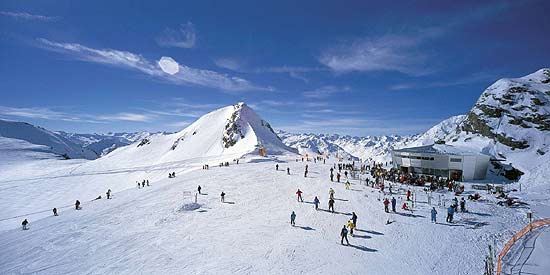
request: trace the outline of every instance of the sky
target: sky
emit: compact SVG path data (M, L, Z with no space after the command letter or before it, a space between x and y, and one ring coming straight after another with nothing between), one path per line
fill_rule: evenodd
M171 1L39 1L3 0L0 5L0 119L24 121L50 129L81 133L135 131L179 131L202 115L215 109L244 101L275 128L293 132L334 133L359 136L421 133L448 117L467 113L484 89L500 78L520 77L550 66L550 1L541 0L491 1Z

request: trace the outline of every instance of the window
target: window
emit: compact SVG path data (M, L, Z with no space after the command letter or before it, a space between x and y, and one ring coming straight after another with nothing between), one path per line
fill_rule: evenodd
M450 162L462 162L462 159L458 158L450 158Z

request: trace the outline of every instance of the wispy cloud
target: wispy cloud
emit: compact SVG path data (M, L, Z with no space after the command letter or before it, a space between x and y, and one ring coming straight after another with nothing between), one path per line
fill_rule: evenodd
M344 73L348 72L391 71L400 72L409 75L422 75L430 71L426 66L426 62L427 56L419 50L419 45L425 41L438 31L435 28L411 35L385 35L378 37L373 37L358 39L346 42L330 47L323 52L319 58L320 62L335 72Z
M0 11L0 15L11 17L17 19L27 20L48 21L55 21L59 19L59 17L55 17L42 15L32 14L24 12L12 12Z
M165 47L193 48L195 46L197 38L195 26L192 22L188 22L180 25L179 29L175 29L169 28L165 29L156 39L156 41L160 46Z
M100 121L90 118L92 116L85 117L64 112L43 107L14 107L0 106L0 115L23 118L39 119L50 120L54 120L72 122L81 122L96 123L100 123Z
M105 115L97 116L97 119L105 121L122 121L141 122L147 122L152 120L153 118L154 117L149 114L139 113L133 113L121 112L123 113L119 113L111 115Z
M215 65L221 68L237 72L245 73L262 74L266 73L281 74L288 74L289 77L303 81L307 83L310 81L306 76L306 74L311 72L326 71L326 68L316 67L285 66L259 67L251 67L248 63L241 59L231 58L218 58L214 60Z
M158 64L147 59L141 55L125 51L110 49L98 49L92 48L76 43L60 43L51 41L43 38L36 39L44 49L53 51L68 55L78 60L109 65L136 70L153 77L164 80L177 85L195 85L219 89L223 91L233 92L257 90L270 91L274 89L270 87L263 87L257 86L244 79L237 77L219 73L214 71L194 68L178 63L171 59L175 64L172 66L178 66L178 71L174 70L168 73L162 70Z
M429 83L402 83L390 86L389 89L392 90L404 90L417 89L428 88L447 87L464 85L482 82L487 81L495 80L496 76L493 74L485 72L478 72L480 73L475 73L464 77L460 77L455 79L451 79L447 81L437 81Z
M324 86L317 89L309 91L303 92L302 96L309 98L315 98L317 99L326 98L339 93L351 91L351 88L347 86L342 87L332 86Z

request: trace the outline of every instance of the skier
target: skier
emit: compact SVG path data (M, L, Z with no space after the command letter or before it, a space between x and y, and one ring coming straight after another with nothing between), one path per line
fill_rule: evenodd
M146 183L147 184L145 185L150 186L149 184L149 180L147 178Z
M461 212L466 212L465 206L465 202L464 198L461 198L460 204L460 208Z
M297 193L296 191L298 201L304 202L303 201L303 200L302 196L301 196L303 192L299 189L298 188Z
M80 201L78 200L76 200L75 205L75 210L80 210L81 209L80 206Z
M329 191L329 197L330 199L334 199L334 194L335 192L333 188L330 188Z
M433 223L437 223L436 219L437 217L437 212L434 206L431 211L431 220Z
M346 170L344 173L346 178L348 178L348 172Z
M279 165L277 163L276 165L275 168L276 166L276 171L278 171L279 167Z
M109 190L106 192L107 199L110 199L111 197L111 189L107 189Z
M336 175L337 178L337 182L340 182L341 175L339 174L341 173L337 173L337 177Z
M294 226L295 226L295 221L296 215L294 211L291 213L290 219L291 217L291 225Z
M221 202L225 202L224 199L224 198L226 194L222 191L221 196Z
M453 206L454 205L449 206L447 210L447 215L448 213L446 221L449 223L452 223L453 219L453 217L455 209Z
M390 202L386 197L383 202L384 206L384 208L385 212L389 213L389 206Z
M352 212L352 219L354 226L355 229L357 226L357 216L355 212Z
M329 209L330 211L334 212L334 201L335 203L334 199L330 198L328 203Z
M138 189L142 188L141 187L141 184L137 181L136 180Z
M334 176L332 172L331 171L330 178L331 182L333 182L333 180Z
M392 208L392 212L396 212L396 201L395 197L392 197L391 202Z
M348 181L347 180L345 184L346 190L349 190L350 188L350 182Z
M145 182L146 183L144 179L142 182L142 188L146 187L145 186Z
M408 207L407 203L405 201L402 206L402 209L405 210L410 210Z
M350 235L353 236L353 230L355 227L355 225L352 220L349 220L347 224L347 226L350 230Z
M318 210L318 206L320 202L317 196L316 195L313 202L315 206L315 210Z
M346 228L346 225L344 225L341 231L341 242L342 246L343 244L344 238L349 246L349 242L347 237L348 231Z
M27 230L28 229L27 226L29 222L28 223L27 219L24 219L23 223L22 221L22 228L23 230Z
M57 208L53 208L52 212L53 210L53 215L56 216L58 216Z
M307 168L304 172L304 177L307 177L308 172Z
M411 191L409 190L407 190L407 193L406 198L407 196L406 200L409 201L410 201Z
M197 189L199 194L201 194L201 189L202 189L200 185L199 185Z
M287 167L287 175L290 175L290 169L291 168Z

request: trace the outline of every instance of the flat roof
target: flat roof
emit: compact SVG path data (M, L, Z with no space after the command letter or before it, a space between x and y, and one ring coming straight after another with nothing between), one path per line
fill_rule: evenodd
M464 147L460 147L451 145L443 144L433 144L429 145L398 149L393 150L393 152L408 153L432 154L441 155L476 155L489 156L484 154L474 151L472 149Z

